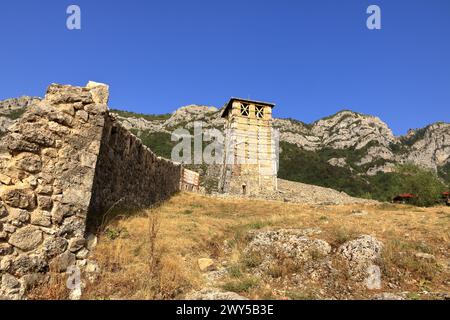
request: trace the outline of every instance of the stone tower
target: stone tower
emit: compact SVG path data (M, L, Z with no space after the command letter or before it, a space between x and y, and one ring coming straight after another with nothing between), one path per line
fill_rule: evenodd
M278 138L272 126L272 110L274 104L263 102L244 99L232 98L225 107L222 112L221 116L226 119L225 126L225 137L224 160L220 179L219 180L219 191L226 193L249 195L256 195L277 190L278 153Z

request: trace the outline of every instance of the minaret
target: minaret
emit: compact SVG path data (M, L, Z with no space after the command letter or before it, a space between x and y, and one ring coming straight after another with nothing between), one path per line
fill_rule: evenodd
M219 183L219 191L226 193L249 195L256 195L277 190L278 153L278 138L272 126L272 110L275 104L244 99L232 98L225 107L222 112L221 116L226 119L225 126L225 137L224 160L222 171Z

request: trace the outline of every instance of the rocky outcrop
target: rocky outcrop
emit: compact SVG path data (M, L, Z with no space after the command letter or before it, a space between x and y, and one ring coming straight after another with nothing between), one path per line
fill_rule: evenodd
M76 87L53 84L49 87L44 100L34 100L20 119L7 129L7 134L0 140L0 271L1 279L0 298L21 299L30 287L31 279L43 280L47 271L64 272L71 266L92 269L92 264L86 260L95 242L86 232L88 218L101 217L112 204L121 200L121 206L132 208L153 203L166 198L179 190L181 175L181 166L157 157L135 137L125 129L109 114L107 104L109 92L106 85L91 82L85 87Z
M368 289L381 289L381 272L380 268L377 264L381 258L381 255L383 244L375 238L369 235L363 235L357 239L349 241L340 246L337 252L347 263L350 276L359 281L364 281Z
M23 96L23 97L7 99L2 101L0 101L0 115L11 116L16 111L21 111L32 105L39 103L42 99L38 97Z
M278 264L280 259L290 259L296 263L301 264L326 256L331 252L331 246L323 240L311 238L310 236L320 233L320 230L313 229L297 230L282 229L276 230L249 232L247 239L250 241L244 251L244 256L259 256L260 261L258 269L267 272L274 264Z
M255 231L250 231L247 236L247 245L243 252L243 258L252 269L252 273L262 277L286 277L289 283L303 283L307 281L320 281L325 282L337 276L342 276L342 270L341 266L345 266L344 271L355 284L365 287L370 290L377 290L381 288L381 268L377 265L380 260L383 244L373 236L363 235L356 239L347 242L335 249L324 240L319 239L322 230L315 228L307 229L286 229Z

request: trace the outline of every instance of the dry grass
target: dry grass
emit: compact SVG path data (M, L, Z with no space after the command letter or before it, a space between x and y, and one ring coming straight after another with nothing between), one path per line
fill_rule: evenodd
M102 272L98 281L86 287L83 298L90 299L181 299L186 292L206 286L197 264L197 259L208 257L227 265L229 274L222 284L225 289L239 292L251 298L312 298L321 286L276 294L277 285L264 283L248 271L260 262L257 257L250 258L241 256L246 234L249 230L271 228L319 228L323 231L318 237L327 241L335 248L340 244L361 234L371 234L386 244L382 267L386 281L394 283L400 291L415 291L427 289L434 291L449 292L448 281L450 275L448 267L450 236L450 208L442 207L425 209L398 205L369 205L316 206L266 201L213 199L194 194L183 193L174 197L159 208L143 211L136 215L114 221L107 226L108 232L102 233L93 257L100 265ZM285 264L273 268L274 278L281 278L298 267L287 260ZM429 252L436 256L437 262L423 262L414 257L415 252ZM359 217L351 214L353 209L362 209L369 213L365 216Z

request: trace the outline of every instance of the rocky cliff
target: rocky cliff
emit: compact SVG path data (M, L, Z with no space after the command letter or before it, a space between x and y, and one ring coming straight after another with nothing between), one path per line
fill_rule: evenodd
M422 129L412 130L406 136L395 136L387 124L377 117L362 114L350 111L342 111L334 115L317 121L311 124L307 124L291 119L274 119L274 126L279 129L281 142L292 144L303 150L317 152L323 150L346 150L353 155L327 159L328 163L334 166L346 167L368 175L373 175L379 172L389 172L394 165L399 163L410 162L423 167L435 170L450 164L450 123L435 123ZM173 128L181 127L192 128L194 121L204 121L204 127L213 127L221 129L223 125L219 110L215 107L199 106L187 106L177 110L166 120L148 120L130 115L125 116L118 111L118 117L128 129L134 129L139 135L153 133L170 133Z

